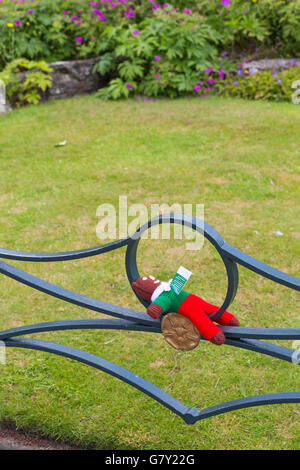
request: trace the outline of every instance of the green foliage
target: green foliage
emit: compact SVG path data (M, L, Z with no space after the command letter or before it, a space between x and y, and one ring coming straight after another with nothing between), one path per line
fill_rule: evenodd
M119 98L137 95L175 97L193 92L199 81L206 82L199 94L212 93L211 85L206 83L209 76L203 74L205 68L223 69L228 73L241 58L251 58L289 56L299 54L300 28L300 0L231 0L230 5L226 7L222 5L221 0L173 0L171 4L154 5L148 0L136 0L122 4L110 1L96 5L87 0L37 0L32 2L28 0L19 3L3 0L0 4L0 71L7 64L20 57L35 61L43 60L48 61L81 59L101 56L94 70L102 75L108 75L111 80L108 87L99 91L101 98ZM37 101L37 96L32 92L31 100ZM154 56L160 56L162 60L155 60ZM209 77L219 79L218 74Z
M261 72L250 76L244 75L238 81L232 73L227 80L217 84L218 94L225 96L236 97L253 100L283 101L292 102L292 96L294 92L293 83L300 79L300 67L293 67L289 69L277 72L267 71Z
M6 66L0 74L0 78L5 83L7 96L12 105L18 107L25 104L38 104L41 98L41 92L46 90L52 83L52 79L49 73L53 70L43 61L30 61L26 59L16 59Z
M148 18L138 25L139 34L135 36L134 32L137 25L133 25L129 28L124 24L114 27L107 27L104 32L104 40L98 50L99 55L103 54L99 63L95 66L95 70L101 73L110 71L112 78L108 87L99 91L99 96L106 98L117 98L126 97L131 93L155 96L161 95L173 97L192 92L201 74L206 67L219 65L218 48L222 38L203 18L199 19L199 15L189 15L178 12L171 16L162 11L156 13L155 18ZM131 87L126 89L126 84ZM227 67L231 66L228 61Z

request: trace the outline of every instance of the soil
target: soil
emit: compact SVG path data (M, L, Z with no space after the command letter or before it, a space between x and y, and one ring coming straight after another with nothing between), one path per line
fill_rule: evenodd
M0 450L43 450L83 450L69 445L60 443L46 439L38 439L33 437L28 434L15 430L10 429L6 430L0 429Z

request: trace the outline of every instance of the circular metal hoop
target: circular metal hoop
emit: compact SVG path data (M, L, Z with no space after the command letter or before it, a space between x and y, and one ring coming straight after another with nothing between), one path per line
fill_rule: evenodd
M218 252L225 266L227 275L227 292L223 303L219 310L209 316L211 320L215 321L222 315L234 299L238 286L238 270L236 262L228 257L223 251L222 247L225 242L219 233L204 221L192 216L181 214L165 214L152 219L142 226L132 235L127 247L125 263L128 280L130 285L140 277L136 259L138 244L143 233L152 226L167 223L179 224L190 227L203 235L215 248ZM138 299L145 307L149 307L149 303L138 296L134 290L133 290Z

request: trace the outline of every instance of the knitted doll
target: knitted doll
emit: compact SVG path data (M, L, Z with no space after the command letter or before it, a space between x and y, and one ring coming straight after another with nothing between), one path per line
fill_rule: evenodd
M223 345L225 338L223 331L206 315L214 313L220 308L205 301L201 298L195 295L182 290L179 294L175 293L170 286L171 280L168 282L162 282L152 276L143 276L131 284L136 293L144 300L150 303L146 311L152 318L156 319L170 312L175 312L189 319L197 329L201 335L211 342L216 345ZM216 320L220 325L233 326L239 326L239 321L230 313L226 311Z

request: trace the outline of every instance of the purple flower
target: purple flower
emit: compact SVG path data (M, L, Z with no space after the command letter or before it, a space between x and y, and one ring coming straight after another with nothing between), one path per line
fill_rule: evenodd
M245 14L249 11L246 9L242 12Z
M198 85L197 85L193 87L194 91L198 91L202 88Z
M212 79L208 79L208 84L210 85L214 85L215 81Z
M163 9L164 8L168 8L170 6L167 4L162 4Z
M135 12L133 10L129 10L125 12L124 15L125 16L130 18L135 16Z
M159 74L155 74L155 78L159 79L160 77L161 79L161 75Z
M21 27L21 22L22 21L19 20L15 21L15 25L19 27L20 25Z
M230 6L231 3L230 0L222 0L221 4L223 7L227 7Z
M78 18L75 16L73 16L69 19L72 21L76 21Z
M92 1L94 2L90 2L90 6L98 6L98 2L96 2Z
M239 84L237 83L239 82L235 81L232 83L236 86Z
M30 9L29 9L26 11L30 14L33 14L34 12L34 10Z
M282 81L279 79L276 80L276 82L281 85L282 85Z
M91 38L92 40L96 40L98 38L96 36L92 36Z
M128 89L132 89L134 87L130 84L128 83L124 86Z
M214 72L214 69L210 67L205 69L204 68L204 73L208 74L212 72L213 70Z
M76 37L75 40L76 43L82 43L83 39L82 37Z
M75 21L76 26L77 25L79 25L83 22L79 21Z
M94 9L93 12L95 15L101 15L101 11L98 9Z
M185 8L183 11L184 13L189 14L193 11L190 9Z
M140 32L140 31L136 29L132 31L132 36L137 36Z
M67 15L68 14L69 14L68 10L63 10L63 14Z
M203 85L203 81L200 80L198 81L199 85Z
M222 79L225 75L225 71L222 69L221 68L218 72L219 74L219 78L221 78Z
M162 58L159 56L154 56L154 60L160 61Z

